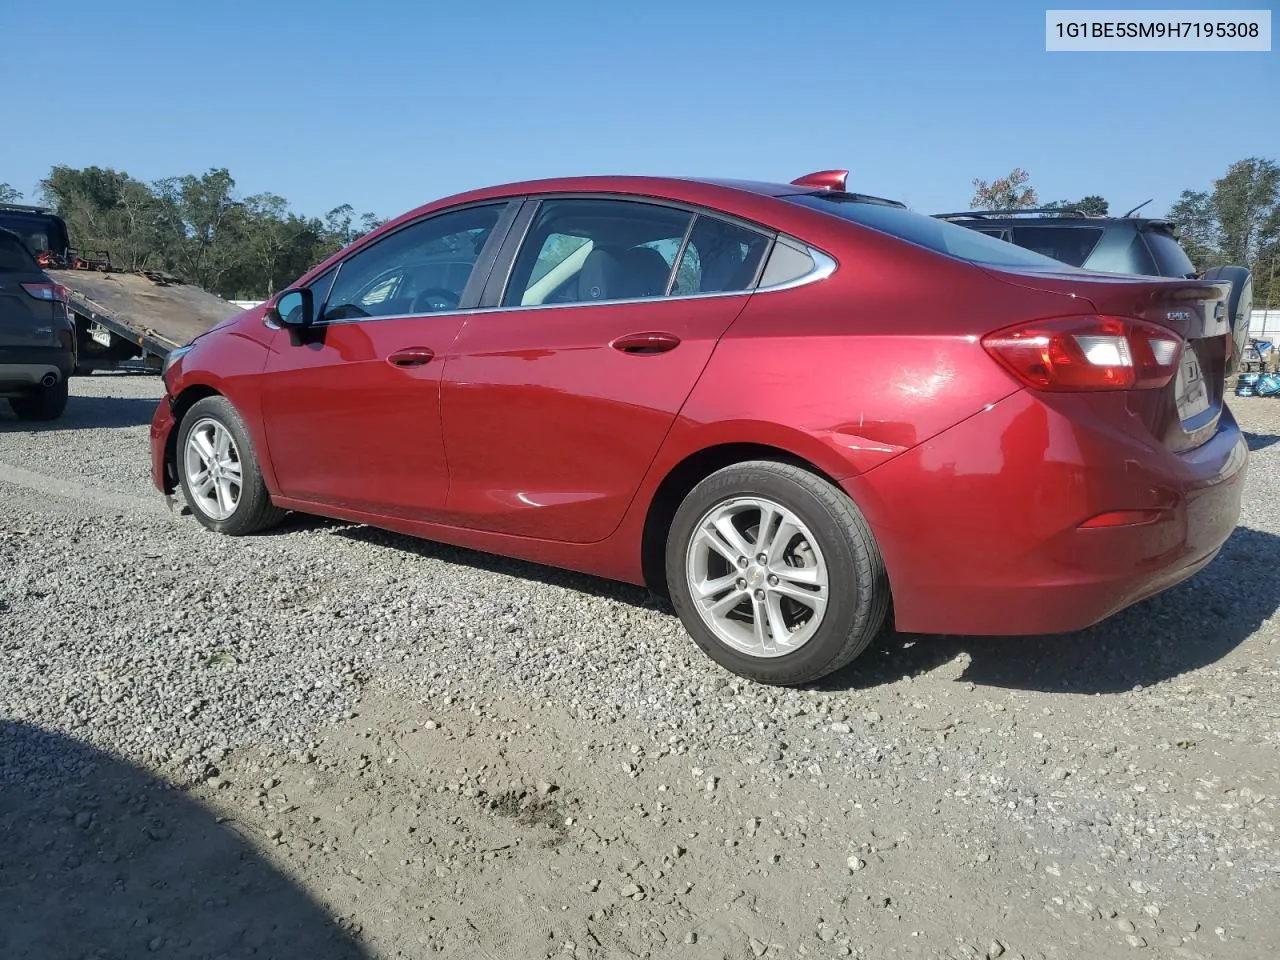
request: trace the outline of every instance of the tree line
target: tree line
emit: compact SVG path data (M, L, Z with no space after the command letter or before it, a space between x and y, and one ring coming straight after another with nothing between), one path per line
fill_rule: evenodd
M230 172L226 168L145 182L109 168L54 166L40 185L40 199L66 219L74 247L85 251L108 250L113 263L125 269L161 269L230 299L262 299L287 285L313 265L384 222L369 212L358 216L348 203L335 207L321 218L296 215L283 196L267 192L239 198ZM1248 266L1254 274L1255 305L1280 307L1280 168L1274 160L1252 157L1235 162L1205 190L1185 189L1167 216L1179 226L1181 241L1198 270L1229 263ZM1102 194L1042 203L1027 171L1016 167L1009 175L992 180L974 179L973 209L1048 209L1044 216L1056 216L1055 211L1108 215L1111 207ZM0 182L0 203L21 200L21 193Z
M54 166L40 185L40 201L65 218L73 247L84 253L107 250L113 266L125 270L161 270L229 299L262 299L283 288L315 264L383 223L372 213L357 214L348 203L335 207L322 217L302 217L291 210L285 197L269 192L239 197L234 179L226 168L145 182L111 168ZM17 202L22 195L5 183L0 183L0 202Z
M1206 190L1184 189L1166 217L1177 225L1181 243L1198 271L1224 265L1248 266L1253 275L1255 308L1280 308L1280 167L1275 160L1252 157L1233 162ZM1026 170L1016 167L1009 175L991 180L973 179L972 209L1047 209L1046 217L1077 210L1090 214L1108 215L1109 201L1096 194L1074 201L1059 201L1042 204Z

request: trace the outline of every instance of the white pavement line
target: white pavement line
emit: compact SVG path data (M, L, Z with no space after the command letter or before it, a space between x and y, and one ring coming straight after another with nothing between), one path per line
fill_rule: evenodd
M31 471L0 461L0 481L64 499L93 502L101 506L128 512L169 517L170 513L158 491L154 499L140 497L96 487L73 480L59 478Z

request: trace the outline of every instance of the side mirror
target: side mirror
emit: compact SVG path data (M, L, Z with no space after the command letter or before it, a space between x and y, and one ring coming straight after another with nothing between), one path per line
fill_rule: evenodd
M295 329L301 329L311 326L315 319L313 297L311 291L305 288L299 288L284 291L269 310L269 317L280 326Z

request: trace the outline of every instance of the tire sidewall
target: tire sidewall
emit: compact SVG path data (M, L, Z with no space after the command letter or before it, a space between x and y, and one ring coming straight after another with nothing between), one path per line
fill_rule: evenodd
M234 535L246 532L251 526L254 490L261 486L261 478L256 457L249 437L241 419L232 404L222 396L206 397L193 405L183 417L176 446L177 472L184 497L194 516L206 528L219 533ZM188 482L185 461L188 438L195 425L205 419L215 420L230 432L236 444L241 464L241 496L231 517L221 520L209 517L200 508Z
M784 684L824 674L841 657L850 636L869 615L871 600L858 582L856 549L860 546L852 541L839 520L816 495L799 482L761 466L741 469L733 468L718 472L697 485L678 508L669 533L666 555L666 572L672 603L696 645L714 660L734 673L764 682ZM794 512L817 538L827 566L829 597L824 619L814 636L797 651L774 658L751 657L722 642L701 619L688 586L685 560L687 548L699 520L716 505L737 497L763 497L778 502Z

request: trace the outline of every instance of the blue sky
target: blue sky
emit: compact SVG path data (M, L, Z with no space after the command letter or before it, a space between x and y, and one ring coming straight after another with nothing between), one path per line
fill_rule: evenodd
M243 194L276 191L301 213L318 214L342 202L388 217L437 197L489 183L561 174L647 173L787 180L817 168L849 168L851 188L904 200L925 213L966 208L975 175L990 179L1022 165L1045 201L1102 193L1117 213L1153 197L1145 212L1163 212L1183 188L1207 188L1232 160L1253 154L1280 160L1280 124L1276 124L1280 53L1046 53L1043 4L986 0L961 3L704 2L552 0L498 3L472 0L161 3L130 0L63 6L0 0L0 86L10 107L0 140L0 178L31 195L52 164L113 166L144 180L226 166ZM1197 1L1197 9L1248 6Z

